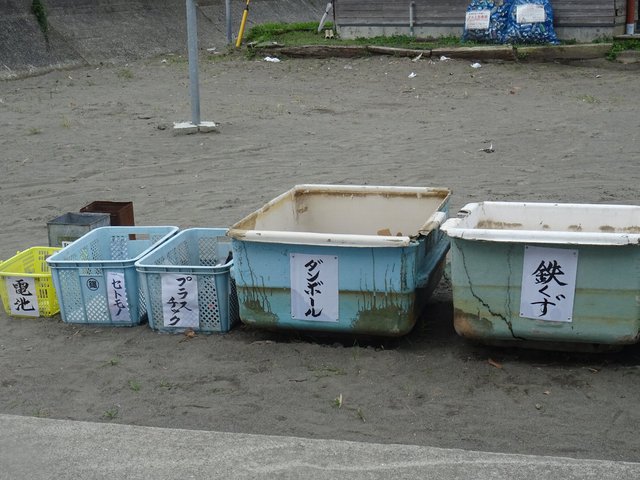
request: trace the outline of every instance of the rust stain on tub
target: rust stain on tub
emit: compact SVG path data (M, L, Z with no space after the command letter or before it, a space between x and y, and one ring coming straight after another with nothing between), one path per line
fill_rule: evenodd
M364 309L357 313L357 318L352 326L354 332L362 334L390 336L394 337L403 335L409 332L414 326L416 319L411 308L406 309L398 305L391 304L381 307L373 307L369 309Z
M581 225L570 225L568 228L568 230L576 232L581 232L583 229Z
M250 299L243 302L241 312L241 319L244 323L267 327L273 327L277 325L279 321L277 315L269 311L256 299Z
M501 230L518 229L522 227L522 223L512 223L496 221L488 219L486 220L481 220L477 225L477 229L497 229Z
M483 339L490 338L493 330L493 325L491 321L478 315L470 314L459 309L454 309L454 328L458 335L466 338L479 339Z
M604 225L599 227L600 231L607 233L612 233L616 231L617 230L613 227L608 225Z

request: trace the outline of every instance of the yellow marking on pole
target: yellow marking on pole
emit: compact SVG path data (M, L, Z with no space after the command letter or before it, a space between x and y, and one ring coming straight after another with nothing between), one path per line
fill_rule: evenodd
M246 5L243 12L239 33L236 42L235 46L236 48L240 48L242 41L243 36L246 22L248 16L250 0L247 0Z

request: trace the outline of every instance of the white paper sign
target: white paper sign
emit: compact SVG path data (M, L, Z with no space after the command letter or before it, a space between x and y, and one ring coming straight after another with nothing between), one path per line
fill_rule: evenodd
M195 328L199 327L199 306L198 299L197 278L195 275L179 274L168 274L161 274L161 283L163 310L163 323L165 327L184 328Z
M329 255L290 254L291 302L292 319L325 322L337 322L339 317L338 294L338 257Z
M11 314L21 316L28 316L39 317L39 309L35 284L35 278L31 277L6 277L6 288L10 305L10 310Z
M131 322L131 318L127 299L125 279L124 273L107 271L107 295L108 305L112 322L116 323L121 322Z
M520 316L533 319L560 322L571 322L572 320L576 281L578 254L578 250L525 246L520 309Z
M516 22L520 24L527 23L537 23L546 21L546 16L544 6L540 4L524 4L516 7Z
M490 18L490 10L486 9L484 10L472 11L466 12L465 25L466 30L486 30L489 28Z

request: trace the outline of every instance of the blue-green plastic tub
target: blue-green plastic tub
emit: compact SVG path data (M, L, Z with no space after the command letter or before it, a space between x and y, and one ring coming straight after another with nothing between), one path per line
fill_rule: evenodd
M315 185L300 185L281 195L231 227L228 235L232 237L234 261L232 272L236 282L241 319L245 324L267 328L387 336L401 336L411 330L422 307L440 279L449 242L439 228L446 218L450 191L442 188Z
M485 343L504 343L545 348L565 348L568 344L621 345L637 343L640 332L640 206L494 202L466 204L457 217L449 220L441 227L451 239L451 271L455 329L459 335ZM553 264L555 254L575 264L575 280L571 277L569 265ZM525 261L530 252L541 252L545 256L538 258L530 266ZM554 319L546 317L559 305L565 310ZM552 293L549 287L566 289ZM547 273L553 270L558 274L555 278ZM569 302L572 293L574 302Z

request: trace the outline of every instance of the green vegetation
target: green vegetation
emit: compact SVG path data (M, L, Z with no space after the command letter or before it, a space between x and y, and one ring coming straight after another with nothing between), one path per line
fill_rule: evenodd
M115 419L118 415L119 411L118 407L114 406L105 411L103 414L103 418L110 420L111 420Z
M36 417L41 418L45 418L50 416L48 410L43 408L39 408L35 410L34 409L33 416Z
M619 53L628 50L640 50L640 39L624 39L622 40L614 40L613 45L611 49L607 55L607 59L612 60L616 59Z
M298 36L303 36L307 38L312 38L316 41L325 34L318 34L317 31L318 24L314 22L299 22L297 23L266 23L254 26L249 31L246 37L246 42L254 42L258 43L274 41L278 38L289 35ZM333 25L327 22L324 29L332 29Z
M140 383L134 380L129 380L129 386L132 391L136 392L140 391L141 385L140 387Z
M593 104L600 103L599 99L591 95L586 94L578 97L578 99L585 103Z
M48 22L46 10L44 4L42 0L32 0L31 10L35 17L47 43L49 42L48 33Z
M349 40L342 40L337 37L331 38L325 38L324 32L317 33L318 22L306 22L304 23L268 23L257 25L250 29L246 37L246 42L255 44L276 43L288 46L317 45L369 45L416 49L427 49L450 46L460 46L464 44L459 37L451 36L434 39L420 39L406 35L383 36L370 38L361 38ZM323 30L333 30L333 23L326 23ZM463 45L474 45L474 42L467 42Z
M129 80L134 78L134 74L131 70L127 68L123 68L118 71L117 73L117 77Z
M246 42L254 46L262 46L275 43L286 46L327 45L341 45L380 46L421 50L446 47L475 46L480 43L471 41L463 42L459 36L450 36L435 38L418 38L406 35L382 36L369 38L341 39L336 35L332 38L325 38L324 32L317 33L318 22L306 22L304 23L268 23L257 25L250 29L246 37ZM606 58L614 60L620 52L626 50L640 50L640 39L616 40L603 36L592 43L614 43ZM574 45L578 43L575 39L562 40L561 45ZM524 60L527 56L526 52L517 53L519 59ZM333 30L333 24L326 23L324 30Z
M322 365L318 367L314 366L309 368L317 379L334 376L342 375L346 375L346 371L342 368L325 365Z

